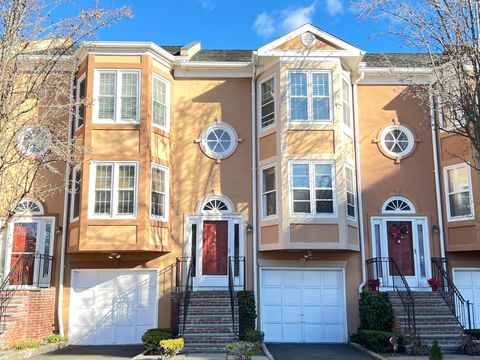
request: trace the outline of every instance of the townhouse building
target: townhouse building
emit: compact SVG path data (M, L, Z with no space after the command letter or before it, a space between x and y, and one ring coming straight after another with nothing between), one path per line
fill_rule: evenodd
M455 154L465 148L460 136L436 130L435 123L441 120L441 107L436 99L424 105L407 91L412 82L428 85L432 79L424 54L370 54L308 23L256 50L203 50L199 41L179 47L137 42L85 42L71 58L78 63L73 96L86 104L77 107L71 126L71 136L85 147L81 166L71 169L66 195L42 201L27 199L22 217L11 223L4 250L5 275L20 254L31 251L48 256L48 266L36 259L34 274L9 298L24 311L39 311L41 302L45 319L38 326L38 337L54 330L67 334L71 344L136 344L148 328L177 326L188 344L218 346L234 338L228 293L243 289L254 290L260 328L269 342L346 342L359 326L358 293L369 288L369 280L379 280L379 290L405 293L421 308L417 294L427 297L431 277L457 291L467 304L460 308L442 297L437 299L452 330L442 335L446 343L459 341L463 327L480 326L480 255L478 173ZM31 335L14 333L19 317L14 313L2 336L5 347L15 338ZM415 326L428 343L430 333L422 327L419 312L416 323L401 322L400 327ZM2 291L20 284L5 281ZM1 311L12 313L11 306L5 303ZM205 312L215 319L200 320ZM187 292L191 305L185 307Z

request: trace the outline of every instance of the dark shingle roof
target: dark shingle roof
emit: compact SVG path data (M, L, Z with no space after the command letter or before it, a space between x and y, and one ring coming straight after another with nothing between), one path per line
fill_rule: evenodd
M363 62L365 62L367 67L427 67L431 66L431 61L430 54L426 53L368 53L363 57Z
M191 61L198 61L227 62L247 62L251 61L252 54L252 50L201 50L191 58Z
M180 50L182 46L165 46L161 45L163 46L159 46L171 54L175 56L176 55L180 55Z

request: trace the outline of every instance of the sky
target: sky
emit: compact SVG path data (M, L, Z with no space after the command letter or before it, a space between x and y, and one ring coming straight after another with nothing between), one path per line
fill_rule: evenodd
M372 21L362 23L353 16L349 0L244 0L237 1L226 0L103 0L104 6L116 6L129 5L133 12L133 18L124 19L110 27L100 31L97 36L97 40L112 41L152 41L159 45L184 45L196 40L201 41L203 49L256 49L306 23L310 23L368 52L398 52L413 51L403 47L398 39L385 36L374 36L382 29L380 24Z

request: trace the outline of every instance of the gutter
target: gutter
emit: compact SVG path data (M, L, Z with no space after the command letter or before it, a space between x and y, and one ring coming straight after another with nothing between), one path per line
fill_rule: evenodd
M253 225L252 223L253 257L253 290L255 303L258 313L258 298L257 294L258 274L257 253L258 249L257 238L257 170L257 137L256 114L256 76L255 53L252 53L252 80L251 84L252 104L252 176L252 217Z
M64 207L63 215L61 247L60 262L59 273L58 296L58 302L57 315L59 327L59 332L60 336L64 336L63 311L64 276L66 240L68 221L68 209L70 169L71 163L70 157L72 137L73 115L74 89L75 77L75 73L72 72L70 83L70 102L68 126L68 148L65 180L64 201L63 207Z
M438 155L439 149L437 138L438 130L435 121L434 99L432 91L432 87L430 84L429 89L429 94L430 110L432 133L432 140L434 163L435 184L436 192L436 196L438 219L439 235L441 255L442 258L445 258L445 247L443 215L442 192L441 194L440 178L441 174L439 172L440 164L440 160Z
M358 218L360 238L362 273L362 282L358 288L359 293L363 292L363 288L366 284L366 267L365 244L365 234L364 227L363 206L362 187L361 172L360 151L359 132L358 103L358 96L357 91L358 83L363 80L365 74L362 70L358 79L354 81L353 85L354 117L355 156L356 168L356 181L358 201Z

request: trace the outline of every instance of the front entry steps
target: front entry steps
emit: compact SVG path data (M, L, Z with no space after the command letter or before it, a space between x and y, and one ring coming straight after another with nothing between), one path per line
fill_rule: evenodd
M225 352L227 344L237 341L238 337L234 333L232 327L232 318L230 298L228 291L193 291L190 296L190 300L185 325L185 330L182 336L185 342L184 353L205 352ZM182 305L179 310L179 325L182 329L183 309ZM235 321L239 320L235 309Z
M437 338L444 352L454 353L462 343L464 334L462 328L441 295L437 292L428 291L422 292L413 291L417 332L420 337L422 345L431 346L432 342ZM408 330L406 322L406 315L400 298L396 292L389 292L389 297L392 304L394 316L394 329L404 335L407 341L408 336Z

